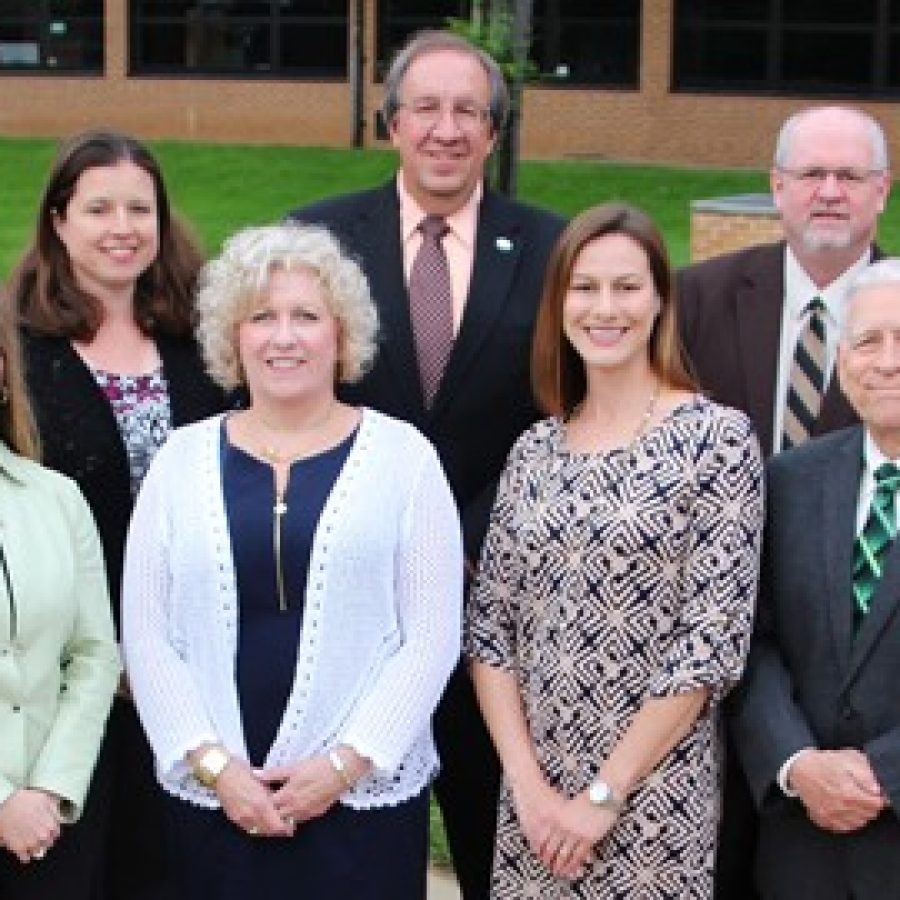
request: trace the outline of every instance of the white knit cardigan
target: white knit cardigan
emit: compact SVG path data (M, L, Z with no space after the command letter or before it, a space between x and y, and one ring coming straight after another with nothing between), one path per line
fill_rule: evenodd
M374 762L374 770L341 798L348 805L360 809L399 803L419 793L438 768L429 722L460 649L463 563L459 518L434 448L412 427L366 408L353 446L322 511L312 545L302 628L292 691L265 766L281 765L322 753L342 742ZM218 807L217 796L192 778L184 754L202 743L218 741L239 757L247 759L234 676L237 629L236 583L221 483L221 420L220 416L175 430L154 460L139 494L128 535L123 586L123 644L131 690L156 757L158 777L167 792L200 806Z

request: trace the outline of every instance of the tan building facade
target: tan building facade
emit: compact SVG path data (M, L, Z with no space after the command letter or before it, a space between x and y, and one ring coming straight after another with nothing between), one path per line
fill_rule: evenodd
M348 78L323 81L263 79L167 74L162 77L129 73L129 5L127 0L105 0L104 73L95 75L30 74L0 70L0 134L61 136L92 126L113 126L146 138L336 146L352 146L355 132L354 47L362 47L361 107L363 144L376 144L374 121L382 89L375 77L376 0L348 0ZM645 0L640 6L639 89L531 86L525 92L522 149L527 157L627 160L715 166L762 167L768 164L775 131L790 111L828 98L673 91L673 19L677 0ZM900 118L890 101L861 103L885 125L894 157L900 150Z

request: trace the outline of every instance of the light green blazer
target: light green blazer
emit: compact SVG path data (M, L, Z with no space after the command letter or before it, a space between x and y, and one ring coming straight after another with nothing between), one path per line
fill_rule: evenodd
M120 670L119 654L115 641L101 546L90 510L75 484L63 476L15 454L0 439L0 538L9 581L0 564L0 804L20 786L44 789L61 796L64 816L74 820L80 813L96 760Z

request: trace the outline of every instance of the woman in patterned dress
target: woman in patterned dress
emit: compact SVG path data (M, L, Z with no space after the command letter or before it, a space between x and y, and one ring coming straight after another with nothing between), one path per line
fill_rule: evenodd
M53 166L40 204L34 242L12 276L10 292L21 322L27 381L41 438L44 464L74 479L87 500L99 529L107 569L114 622L118 628L120 585L125 536L136 492L153 456L173 428L221 410L224 395L206 375L193 336L193 290L202 259L182 227L173 219L159 165L144 146L124 134L86 131L63 145ZM89 847L104 862L95 895L160 900L171 897L166 881L160 793L152 771L152 757L123 680L114 704L88 805L79 823Z
M491 896L495 898L622 898L672 900L711 897L719 803L721 747L720 702L742 671L751 630L762 520L762 476L759 449L746 416L697 395L678 348L670 269L661 237L643 212L612 204L589 210L572 220L551 256L533 344L533 377L536 395L550 417L534 425L513 447L500 486L466 625L466 646L481 707L504 768Z

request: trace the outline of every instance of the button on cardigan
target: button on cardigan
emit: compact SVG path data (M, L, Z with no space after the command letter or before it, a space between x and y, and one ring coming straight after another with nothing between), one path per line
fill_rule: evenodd
M342 742L374 762L374 770L341 798L355 809L397 804L419 793L438 767L429 721L460 650L463 561L459 521L453 499L434 449L412 426L365 408L356 441L326 503L315 533L307 581L304 619L292 689L266 765L281 765L322 753ZM154 460L139 495L128 537L123 588L124 649L132 692L156 757L160 782L169 793L204 807L218 806L216 795L195 782L184 760L186 753L205 741L220 741L233 753L246 759L234 674L237 615L236 586L221 485L220 416L176 430Z

